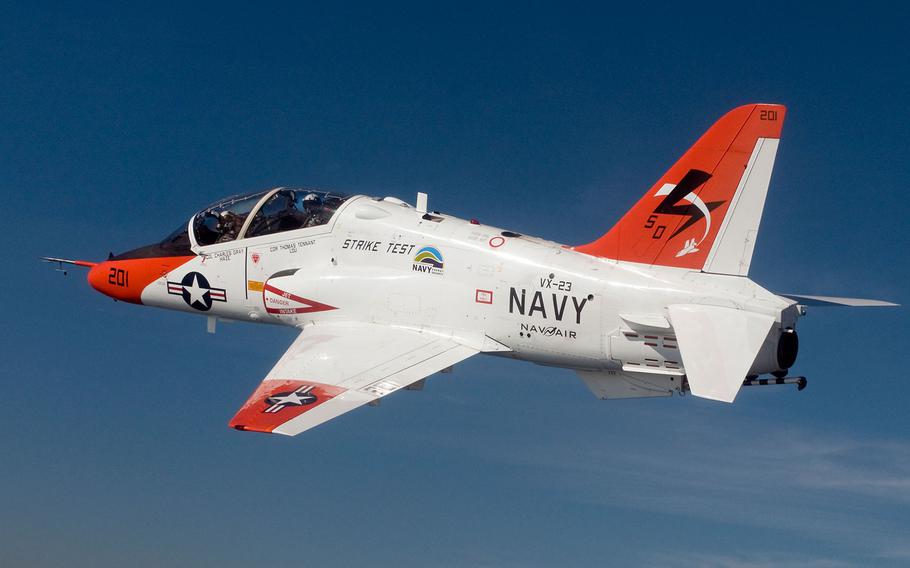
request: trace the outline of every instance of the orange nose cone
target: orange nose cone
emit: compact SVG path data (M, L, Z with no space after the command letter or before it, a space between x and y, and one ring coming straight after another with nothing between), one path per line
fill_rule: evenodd
M126 261L104 261L91 268L87 276L89 284L95 289L102 293L115 299L135 303L141 303L141 289L129 280L134 275L135 271L130 269Z
M87 277L88 282L92 287L100 292L107 294L107 276L108 272L111 267L111 263L107 262L101 262L92 267L89 271Z
M99 263L90 269L87 278L90 285L100 292L115 299L132 303L141 304L141 296L144 289L157 279L166 277L167 273L190 260L192 256L183 257L165 257L107 261Z

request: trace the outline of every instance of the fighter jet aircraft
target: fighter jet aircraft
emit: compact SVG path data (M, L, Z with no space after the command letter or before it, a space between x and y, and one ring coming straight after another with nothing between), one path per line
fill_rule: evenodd
M885 306L883 301L770 293L747 277L786 111L784 105L752 104L734 109L718 120L605 235L588 244L569 246L428 210L426 194L418 194L415 206L398 199L283 187L223 199L198 212L162 241L96 262L49 258L45 260L90 267L87 280L98 291L116 300L207 315L211 331L219 318L291 326L300 334L228 424L239 430L294 435L402 389L421 389L424 379L480 352L573 370L599 399L671 396L678 392L731 403L743 385L794 383L802 390L806 378L787 376L799 351L796 324L808 305Z

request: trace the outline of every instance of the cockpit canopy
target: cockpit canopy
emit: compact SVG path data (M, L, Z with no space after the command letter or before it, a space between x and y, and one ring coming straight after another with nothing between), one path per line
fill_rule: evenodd
M203 246L246 238L323 225L329 222L336 211L350 196L342 193L305 189L277 188L223 199L195 214L191 223L196 245ZM115 260L177 256L190 256L194 253L186 222L160 242L138 248L109 258Z
M227 242L238 239L256 237L287 231L324 225L329 221L339 206L351 196L338 193L305 189L278 188L271 190L236 196L221 200L204 209L195 215L192 225L196 243L201 246Z

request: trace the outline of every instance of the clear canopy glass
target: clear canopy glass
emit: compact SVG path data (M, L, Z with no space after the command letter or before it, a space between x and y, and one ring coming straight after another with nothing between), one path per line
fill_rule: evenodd
M197 213L192 224L197 244L202 246L323 225L329 222L339 206L351 196L344 194L324 191L304 189L279 188L250 194L234 196L217 202Z

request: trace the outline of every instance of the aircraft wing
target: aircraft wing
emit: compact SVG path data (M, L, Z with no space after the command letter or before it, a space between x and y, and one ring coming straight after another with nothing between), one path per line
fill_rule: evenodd
M315 325L306 327L230 422L230 426L239 430L295 435L418 381L486 349L481 345L473 345L454 336L445 336L425 331L372 324L345 324Z

